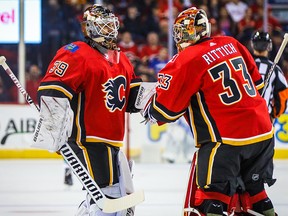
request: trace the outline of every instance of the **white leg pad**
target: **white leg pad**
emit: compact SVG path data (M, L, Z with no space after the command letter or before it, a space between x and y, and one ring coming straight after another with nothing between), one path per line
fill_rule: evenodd
M128 194L130 194L134 192L134 187L132 179L132 170L130 170L129 164L127 159L125 155L122 151L119 151L118 157L119 156L120 174L119 181L121 190L126 189L123 191L122 192L122 196Z
M119 183L103 188L101 188L102 192L109 197L118 198L134 192L134 187L132 179L132 175L130 167L126 157L122 151L119 151L118 157L119 159L120 174L119 179ZM123 211L115 213L105 213L100 210L97 205L93 203L92 205L90 204L91 198L89 194L87 194L86 199L83 203L79 206L77 214L74 216L133 216L135 211L135 207L133 207Z
M89 216L89 208L88 208L86 200L84 200L79 206L75 215L76 216Z
M124 196L128 194L130 194L134 192L134 187L132 179L133 175L132 169L133 163L133 161L130 161L128 163L128 161L125 155L122 151L119 151L118 155L119 159L120 172L119 181L121 191L121 195ZM117 216L133 216L135 211L135 207L131 207L131 208L118 212ZM129 163L130 162L130 165L129 167Z
M86 200L83 201L80 205L75 215L76 216L117 216L117 213L105 213L101 211L97 205L93 202L93 204L90 204L91 200L91 198L89 194L86 195ZM114 191L113 194L115 195ZM109 190L112 191L114 190ZM118 190L119 192L119 189Z

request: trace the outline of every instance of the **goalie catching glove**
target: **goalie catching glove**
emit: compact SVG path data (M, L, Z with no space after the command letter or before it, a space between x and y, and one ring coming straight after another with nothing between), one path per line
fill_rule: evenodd
M141 110L143 110L145 108L149 101L152 96L156 93L156 89L158 82L142 82L139 88L135 103L135 107Z
M66 98L61 98L45 96L41 96L40 103L41 107L39 120L37 122L33 137L33 143L31 147L39 148L47 150L51 152L56 152L68 141L68 137L70 137L72 132L73 122L73 112L70 106L69 100Z

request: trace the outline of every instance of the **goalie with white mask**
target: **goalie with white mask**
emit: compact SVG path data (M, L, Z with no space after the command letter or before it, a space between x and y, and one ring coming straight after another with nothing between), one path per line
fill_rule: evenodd
M41 101L41 116L35 131L38 140L37 145L51 151L58 151L64 141L69 145L107 198L120 198L134 191L131 174L127 159L120 149L123 145L125 129L125 113L140 112L134 104L141 80L135 76L133 66L125 55L116 45L119 26L118 18L108 9L98 4L94 4L86 9L83 15L82 30L85 37L84 41L77 41L60 48L49 65L46 73L38 89L38 96ZM104 213L87 194L86 199L81 203L75 215L80 216L134 216L134 207L116 213ZM43 123L43 119L48 122Z

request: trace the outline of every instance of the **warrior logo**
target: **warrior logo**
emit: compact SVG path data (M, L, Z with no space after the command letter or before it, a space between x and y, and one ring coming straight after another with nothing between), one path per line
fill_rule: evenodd
M126 85L126 78L123 76L117 76L116 78L110 79L105 83L103 85L103 92L107 93L106 94L105 99L106 107L111 111L109 112L113 112L117 109L122 110L125 104L126 100L125 95Z

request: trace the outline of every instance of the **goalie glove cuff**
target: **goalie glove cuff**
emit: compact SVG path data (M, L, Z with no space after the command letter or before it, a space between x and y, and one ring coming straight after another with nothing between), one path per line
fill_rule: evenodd
M136 108L135 103L139 90L140 84L141 86L142 79L138 78L131 80L130 89L130 91L128 100L128 104L126 110L126 112L132 113L136 113L140 111L140 109L138 108Z

